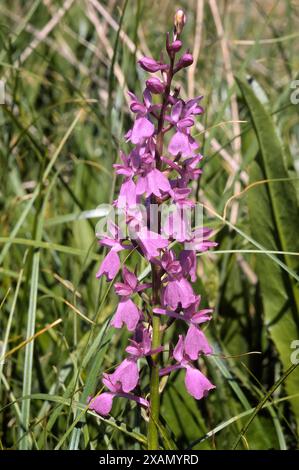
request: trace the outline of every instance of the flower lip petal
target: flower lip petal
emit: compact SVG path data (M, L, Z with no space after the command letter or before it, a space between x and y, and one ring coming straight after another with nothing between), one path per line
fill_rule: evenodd
M185 339L184 346L184 350L188 357L192 360L197 360L200 353L206 354L207 355L212 353L212 350L203 332L199 328L192 324L191 324L189 328Z
M198 400L206 396L210 390L214 389L215 387L199 370L189 366L186 367L185 385L188 393Z
M123 324L127 324L126 325L129 331L134 331L140 319L141 315L140 311L131 299L122 298L119 304L112 320L110 324L116 328L122 328Z
M130 138L133 144L139 144L145 139L152 136L154 133L155 129L153 124L147 118L143 117L138 117L135 121Z

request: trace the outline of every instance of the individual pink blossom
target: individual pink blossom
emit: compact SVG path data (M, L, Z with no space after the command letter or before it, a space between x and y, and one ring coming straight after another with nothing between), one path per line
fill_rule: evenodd
M160 370L160 375L162 376L170 373L175 370L183 368L186 370L185 381L185 385L188 393L198 400L206 396L210 390L214 389L215 387L198 369L194 368L192 364L190 364L191 359L189 355L186 351L186 345L188 350L192 350L192 355L195 356L195 349L190 343L190 339L185 338L185 340L182 335L179 335L179 339L177 344L173 352L173 358L176 360L177 364L170 366Z
M130 108L137 116L133 127L126 135L127 140L132 142L134 144L140 144L146 139L150 137L154 134L155 128L153 124L150 119L150 111L155 108L152 108L152 100L150 92L147 88L143 95L143 103L139 102L135 95L129 92L129 94L132 100Z
M123 175L129 178L133 176L134 174L134 170L131 166L131 164L130 157L124 154L124 152L120 152L120 157L123 163L121 164L114 164L113 167L115 168L116 174Z
M179 339L175 348L173 352L173 357L177 362L185 367L187 363L188 364L193 360L197 360L199 356L199 351L204 352L200 349L198 349L198 339L193 336L194 331L193 330L189 336L187 335L184 339L183 335L179 335ZM194 330L195 327L192 324L188 331L192 328ZM204 349L207 346L203 344ZM203 342L207 342L206 338ZM211 354L211 347L210 350L209 354Z
M198 114L200 109L195 101L185 103L183 100L177 100L172 109L170 115L167 119L177 130L170 140L168 147L168 151L175 156L180 154L184 157L190 157L194 155L194 152L199 146L190 134L190 127L192 127L194 123L193 115Z
M100 415L107 415L111 412L114 397L122 397L131 399L144 406L148 407L148 402L142 398L129 393L136 388L139 380L139 373L137 364L135 359L130 358L126 358L117 368L113 374L103 374L103 382L110 392L105 392L94 398L89 397L89 409L96 411Z
M107 392L105 392L94 398L90 397L88 401L89 405L89 409L94 411L100 415L105 416L109 414L112 408L113 403L113 399L115 395L115 394Z
M141 116L136 119L136 120L133 128L129 138L132 142L134 144L140 143L142 140L147 138L153 135L154 131L154 126L150 120L142 116Z
M113 398L118 397L128 399L134 401L138 404L146 408L150 407L149 406L149 402L145 399L141 397L135 395L131 393L125 393L119 392L117 393L105 392L95 397L89 397L88 401L90 410L94 411L101 416L107 416L111 411L113 403Z
M202 170L198 167L198 163L202 160L202 155L198 154L193 157L187 158L178 162L174 162L174 161L162 155L162 160L172 169L176 171L181 177L175 181L176 186L180 188L187 189L186 187L189 181L196 180L202 174Z
M99 278L104 275L106 276L107 280L111 281L117 274L120 268L120 261L118 253L123 250L132 248L132 244L126 244L124 241L123 236L118 226L110 221L108 224L108 234L100 239L99 243L104 246L110 247L110 250L102 262L98 271L97 272L96 277Z
M202 170L198 167L198 165L202 158L202 155L199 155L199 154L192 157L184 160L180 169L179 168L179 172L181 176L181 182L183 186L188 184L190 182L188 181L197 180L200 175L202 174Z
M175 319L182 320L188 323L188 324L199 325L203 323L207 322L211 320L211 315L214 309L208 308L198 310L201 299L201 296L195 296L195 301L189 305L189 307L183 309L183 311L179 314L179 310L182 310L177 308L174 310L170 308L159 308L157 307L153 309L154 313L165 315Z
M213 309L209 308L199 309L199 307L201 300L201 296L196 296L196 298L195 302L190 305L189 307L184 310L184 320L189 321L194 324L197 325L204 323L211 320L211 315L213 311Z

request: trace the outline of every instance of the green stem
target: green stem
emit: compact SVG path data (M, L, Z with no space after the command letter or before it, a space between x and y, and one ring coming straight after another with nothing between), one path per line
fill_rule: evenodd
M148 450L159 450L158 434L158 430L157 425L159 419L160 407L159 382L159 369L157 361L157 355L152 356L153 362L151 370L150 387L150 391L151 403L149 423L148 432ZM159 347L160 343L160 319L157 315L153 315L152 347L155 348Z

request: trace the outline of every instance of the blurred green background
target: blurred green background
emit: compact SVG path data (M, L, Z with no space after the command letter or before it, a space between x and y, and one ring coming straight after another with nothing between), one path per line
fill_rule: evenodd
M2 357L0 363L0 447L8 449L139 449L145 446L146 423L138 408L124 400L115 400L113 418L99 419L86 410L86 398L101 388L101 374L121 361L127 340L127 331L113 333L107 326L116 305L116 296L107 283L96 280L95 274L103 255L95 240L96 219L90 211L115 198L120 181L113 176L112 165L118 158L120 149L129 150L122 137L132 122L128 106L127 89L140 95L147 74L136 67L136 60L143 55L159 57L176 8L184 7L188 20L183 35L184 45L194 53L194 65L176 78L183 98L204 94L205 113L197 123L196 138L200 140L204 172L199 185L194 187L194 197L204 205L206 223L215 229L218 248L199 257L196 291L203 295L203 303L215 309L214 318L205 331L216 353L200 365L218 387L208 398L197 402L185 393L182 373L172 374L163 393L160 430L161 448L226 449L295 449L298 445L299 415L299 315L299 236L299 158L298 147L299 75L299 4L297 0L274 1L184 0L180 2L149 0L29 0L3 0L0 5L0 79L5 92L0 109L0 293L0 334ZM135 253L127 263L141 272L146 267ZM143 391L149 389L145 367L142 379ZM166 336L170 342L173 331Z

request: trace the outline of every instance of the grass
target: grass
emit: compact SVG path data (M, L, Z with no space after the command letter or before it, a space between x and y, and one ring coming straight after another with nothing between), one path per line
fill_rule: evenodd
M86 408L87 396L101 392L101 374L121 361L127 338L126 331L113 335L108 326L117 299L108 283L96 281L95 274L104 253L94 242L99 205L114 200L119 184L111 169L121 150L129 150L122 136L131 124L126 90L141 93L146 74L136 67L136 60L144 54L159 57L166 31L170 29L175 3L141 0L13 1L0 4L0 79L5 82L5 104L0 106L1 145L0 150L1 179L0 194L0 329L2 352L0 367L0 445L2 449L139 449L146 447L146 424L141 412L135 405L122 400L115 401L112 418L99 418ZM291 341L299 338L298 294L299 264L298 228L299 208L298 104L291 103L292 81L298 78L298 37L299 15L294 1L243 1L183 0L179 5L187 11L188 22L184 31L184 41L194 53L195 65L179 79L183 97L204 94L205 115L197 122L197 138L201 144L204 173L193 195L203 204L206 223L215 228L218 250L198 256L198 280L194 288L202 295L204 304L215 308L214 318L206 331L216 354L201 364L218 387L207 399L197 402L185 394L182 373L172 374L163 393L159 430L161 447L175 449L298 449L299 411L299 370L291 361ZM134 251L127 261L142 279L148 277L148 268ZM149 388L148 377L142 376L143 388ZM170 329L167 337L169 342L174 331Z

